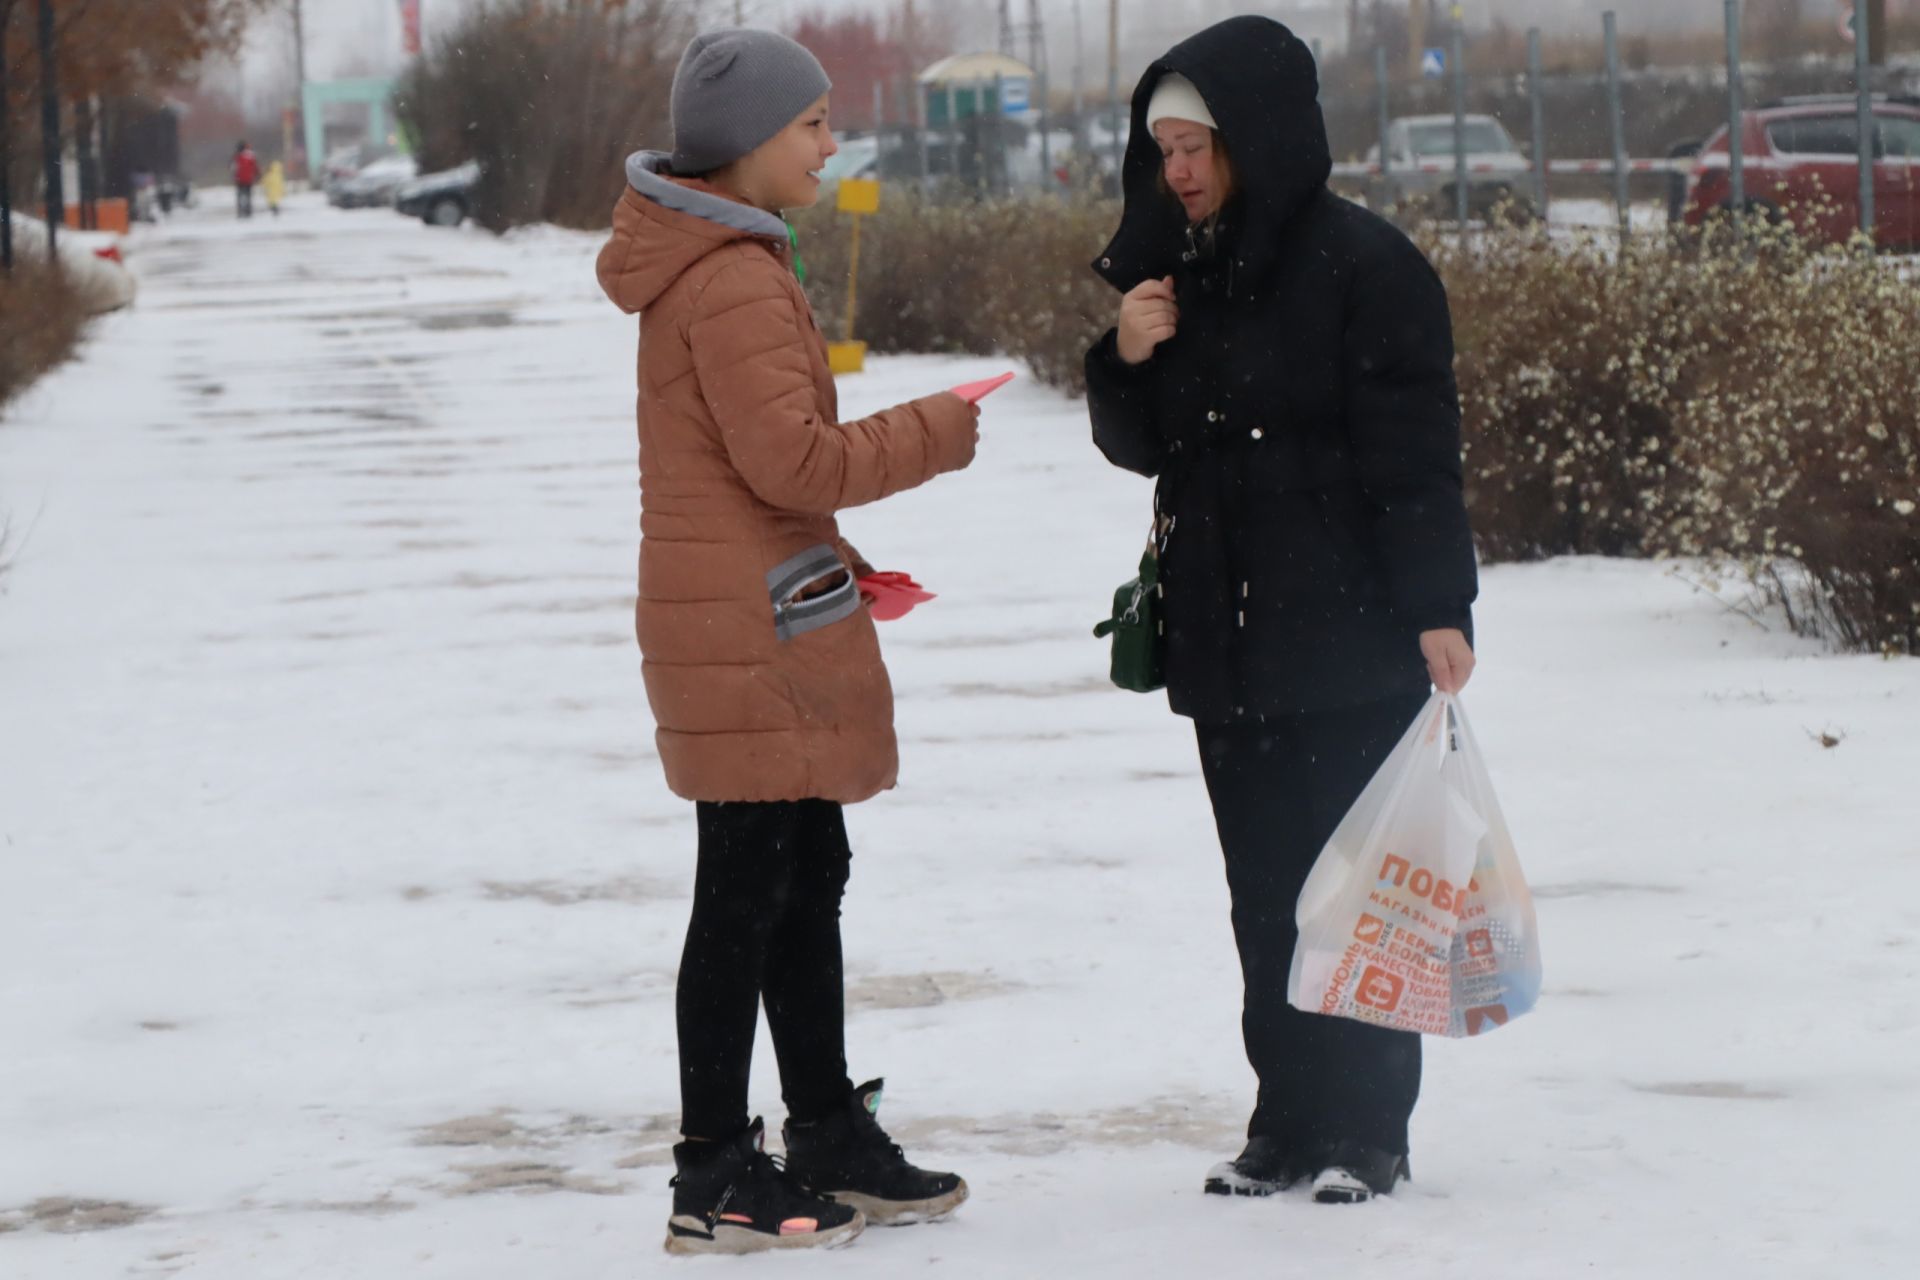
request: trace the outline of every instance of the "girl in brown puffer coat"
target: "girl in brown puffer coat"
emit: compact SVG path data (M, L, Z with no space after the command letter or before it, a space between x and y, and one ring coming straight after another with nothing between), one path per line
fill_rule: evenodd
M673 1252L730 1252L845 1242L872 1221L915 1221L949 1214L968 1194L963 1180L910 1166L876 1122L880 1081L853 1088L845 1064L839 909L851 862L841 808L894 786L897 767L890 684L856 580L872 570L839 536L833 514L919 485L973 461L978 411L954 394L930 396L858 421L840 422L824 341L796 278L784 209L814 204L820 167L837 151L827 121L827 75L803 47L770 32L726 29L698 36L684 56L673 86L674 152L635 154L597 274L610 298L640 319L639 424L642 518L637 630L660 756L672 791L696 803L699 846L692 913L677 989L683 1132L667 1246ZM764 1001L781 1071L788 1159L783 1172L765 1155L762 1122L748 1120L748 1075L759 1005Z

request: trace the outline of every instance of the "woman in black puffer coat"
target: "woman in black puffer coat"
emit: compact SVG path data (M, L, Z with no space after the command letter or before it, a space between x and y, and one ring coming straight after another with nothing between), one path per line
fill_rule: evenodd
M1118 322L1087 355L1093 440L1112 463L1156 479L1167 686L1173 711L1193 719L1226 863L1245 989L1243 1036L1260 1088L1244 1152L1208 1174L1207 1191L1265 1195L1310 1178L1323 1202L1352 1202L1387 1193L1407 1174L1408 1122L1420 1085L1418 1037L1290 1008L1285 997L1297 898L1314 858L1431 691L1458 691L1473 668L1470 609L1478 587L1462 488L1459 419L1449 312L1442 282L1417 248L1394 226L1327 190L1330 162L1311 52L1281 24L1250 15L1227 20L1183 42L1149 68L1136 90L1123 175L1125 215L1095 270L1124 294Z

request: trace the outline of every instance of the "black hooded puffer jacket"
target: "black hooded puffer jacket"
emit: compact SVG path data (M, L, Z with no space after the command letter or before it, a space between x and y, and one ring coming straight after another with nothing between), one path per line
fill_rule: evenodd
M1449 311L1442 282L1418 249L1393 225L1326 189L1331 164L1310 50L1278 22L1251 16L1229 19L1183 42L1149 68L1132 97L1132 133L1123 163L1124 220L1094 269L1122 293L1150 278L1176 278L1179 332L1138 367L1121 362L1110 330L1086 359L1094 441L1113 464L1159 479L1155 503L1170 526L1161 560L1170 702L1176 712L1211 723L1339 708L1429 688L1417 638L1429 628L1470 629L1477 571L1462 493L1459 412ZM1209 106L1230 154L1236 189L1213 229L1193 226L1157 181L1162 159L1144 118L1156 82L1170 71L1189 77Z

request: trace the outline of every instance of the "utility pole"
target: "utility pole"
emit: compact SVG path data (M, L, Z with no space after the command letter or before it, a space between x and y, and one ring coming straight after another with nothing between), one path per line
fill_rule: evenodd
M1741 236L1746 203L1743 143L1744 103L1741 0L1725 0L1727 55L1729 166L1730 178L1730 209L1733 233L1737 241Z
M296 66L296 77L303 90L307 77L307 66L305 54L303 8L304 0L291 0Z
M1859 227L1868 250L1872 251L1877 224L1875 208L1874 139L1872 104L1872 40L1873 26L1870 14L1856 8L1854 16L1855 51L1855 79L1858 143L1858 177Z
M912 102L909 117L912 126L918 173L922 188L926 187L930 172L926 133L928 123L924 89L919 80L924 56L921 43L914 0L903 0L903 36L908 63L907 86Z
M1073 0L1074 44L1073 75L1073 110L1075 123L1076 137L1084 146L1084 64L1082 14L1081 0Z
M1039 99L1039 122L1042 183L1044 189L1052 190L1048 182L1053 172L1050 132L1051 126L1050 95L1051 83L1041 6L1041 0L1030 0L1030 25L1028 33L1029 61L1036 82L1033 88Z
M1108 110L1112 144L1116 190L1121 184L1124 152L1120 136L1119 65L1119 0L1109 0L1108 83Z
M42 110L49 265L57 269L56 243L59 229L63 227L65 215L60 116L55 57L55 27L52 0L38 0L39 34L39 52L41 68Z
M307 66L305 57L303 0L291 0L293 33L295 50L295 82L293 109L282 118L293 123L290 127L283 125L283 150L286 154L286 163L291 168L293 161L292 141L293 137L306 138L305 125ZM309 155L306 160L306 171L310 180L313 165L318 157Z
M1887 0L1841 0L1842 7L1849 11L1847 23L1857 42L1864 41L1866 66L1884 66L1886 58L1886 22Z

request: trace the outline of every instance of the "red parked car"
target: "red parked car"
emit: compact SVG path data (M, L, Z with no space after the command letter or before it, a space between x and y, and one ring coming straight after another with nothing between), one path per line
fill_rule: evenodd
M1744 189L1750 211L1765 217L1786 217L1807 236L1821 243L1844 243L1860 225L1859 131L1856 99L1839 97L1799 99L1742 113ZM1876 98L1872 105L1876 244L1891 249L1920 250L1920 100ZM1682 220L1692 228L1731 207L1729 132L1724 126L1705 143L1688 178Z

